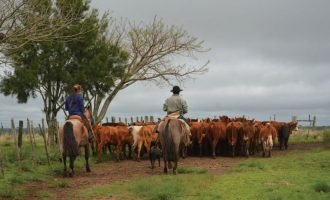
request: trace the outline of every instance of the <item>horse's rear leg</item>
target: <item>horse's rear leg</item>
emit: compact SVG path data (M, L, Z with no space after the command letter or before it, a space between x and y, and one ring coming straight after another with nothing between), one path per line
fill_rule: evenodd
M168 174L167 173L168 171L167 168L167 162L164 158L164 173Z
M63 174L65 178L67 175L67 170L66 159L66 155L65 150L62 154L63 161L64 167L64 169Z
M74 163L75 157L74 156L70 156L70 169L69 176L72 177L73 177L74 173Z
M89 147L88 143L85 147L85 154L86 168L86 172L91 172L89 164Z
M173 162L175 163L173 169L173 174L176 175L178 173L176 171L178 162L176 161L177 162Z

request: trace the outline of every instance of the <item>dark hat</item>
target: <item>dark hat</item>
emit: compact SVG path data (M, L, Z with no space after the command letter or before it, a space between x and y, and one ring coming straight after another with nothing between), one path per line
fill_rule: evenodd
M179 86L174 86L172 90L170 91L174 93L180 93L178 92L182 91Z

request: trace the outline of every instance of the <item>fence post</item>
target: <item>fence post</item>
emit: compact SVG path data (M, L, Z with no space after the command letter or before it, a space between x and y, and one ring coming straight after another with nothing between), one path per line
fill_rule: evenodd
M32 137L32 133L30 121L31 120L27 119L27 130L29 134L29 137L32 150L32 160L35 165L35 153L33 141Z
M147 116L145 116L145 122L149 122L149 117Z
M154 117L152 116L150 116L150 121L153 122L154 122Z
M20 119L19 124L18 139L18 146L21 150L22 145L22 141L23 129L23 121L21 120Z
M16 152L17 162L20 163L20 150L18 146L17 138L16 134L17 135L15 124L14 119L11 119L12 132L14 139L15 149L16 147Z
M40 132L42 136L44 141L44 145L46 153L47 161L48 165L50 165L50 161L48 151L46 136L44 128L43 130L42 127L39 123L39 126ZM44 122L44 120L41 121Z
M34 129L33 121L31 119L30 124L30 125L32 136L32 137L34 148L36 148L35 134Z
M4 133L3 128L4 130L3 126L2 121L1 123L0 136Z

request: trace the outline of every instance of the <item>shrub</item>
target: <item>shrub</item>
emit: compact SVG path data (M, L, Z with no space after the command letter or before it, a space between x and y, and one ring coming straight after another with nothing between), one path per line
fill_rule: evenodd
M323 141L327 143L330 143L330 130L325 130L323 133Z
M321 182L317 182L314 186L314 190L317 192L330 192L330 187L326 182L322 181Z

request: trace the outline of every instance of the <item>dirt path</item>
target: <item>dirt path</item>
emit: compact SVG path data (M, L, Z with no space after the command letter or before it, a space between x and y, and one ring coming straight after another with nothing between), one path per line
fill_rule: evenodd
M115 181L128 180L137 177L143 177L162 174L163 168L163 164L161 161L161 167L156 167L153 171L150 167L150 163L147 159L140 162L132 160L125 160L120 162L110 161L98 164L92 164L92 173L86 173L83 169L79 169L76 173L74 178L70 178L56 177L48 182L36 183L30 183L27 187L29 192L28 199L39 199L37 193L41 191L47 191L53 194L55 199L65 199L66 194L72 194L74 190L94 187L97 185L109 184ZM229 157L217 157L217 159L213 159L209 157L190 157L185 159L181 159L178 166L195 167L203 168L216 175L220 175L225 173L236 164L247 159L243 157L237 157L233 158ZM276 149L273 152L272 156L282 156L294 151L303 150L309 150L315 148L324 146L324 144L318 143L311 143L307 144L301 144L291 145L287 151L280 151ZM50 185L57 181L62 181L64 180L68 180L70 186L63 188L55 188Z

